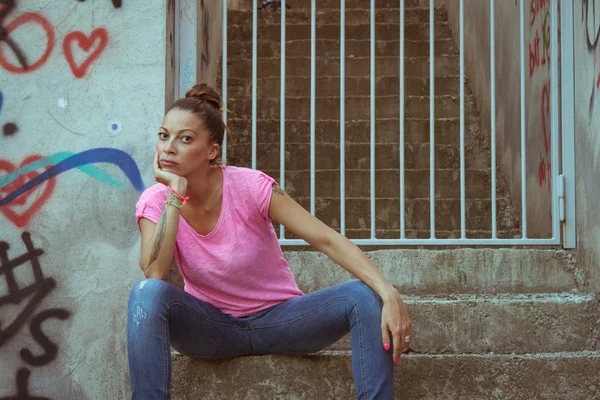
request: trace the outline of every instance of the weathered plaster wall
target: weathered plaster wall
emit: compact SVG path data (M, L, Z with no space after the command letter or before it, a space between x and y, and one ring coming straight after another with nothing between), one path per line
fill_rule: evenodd
M525 12L525 45L526 149L526 182L528 237L549 237L551 233L551 218L550 175L551 171L550 140L550 73L549 64L550 42L550 0L523 0ZM503 1L495 1L495 61L497 164L508 182L513 203L520 208L522 188L521 169L521 108L520 93L521 89L520 62L520 11L521 1ZM464 11L465 71L477 99L477 105L481 112L481 133L489 136L491 127L490 28L490 10L488 1L474 0L464 0ZM446 6L450 26L458 49L459 31L459 0L446 0Z
M4 0L0 20L9 36L0 45L0 251L0 398L101 399L126 398L129 390L126 351L126 308L130 287L143 276L138 266L139 237L134 218L134 206L141 190L152 182L152 143L164 111L166 6L164 1L120 0L77 1L17 0L14 8ZM38 179L42 183L28 190Z
M600 293L600 210L597 205L600 194L600 43L600 0L575 0L574 11L575 96L576 177L577 203L578 263L589 275L592 288L596 293Z

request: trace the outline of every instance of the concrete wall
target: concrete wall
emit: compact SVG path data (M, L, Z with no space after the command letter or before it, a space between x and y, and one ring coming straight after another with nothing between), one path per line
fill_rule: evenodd
M166 1L118 0L75 1L18 0L14 9L2 8L7 15L3 23L14 46L10 50L7 40L1 44L0 60L0 199L0 398L101 399L125 399L129 390L126 350L126 305L131 286L143 276L138 266L139 236L134 217L134 206L141 190L152 182L152 144L164 112L165 84L165 43ZM60 161L69 157L78 166L48 178L43 170L57 171ZM26 192L37 177L42 183Z
M600 213L597 200L600 196L600 45L599 41L600 29L600 0L576 0L574 6L574 17L575 29L574 34L575 72L575 100L576 176L577 203L578 264L589 274L592 288L596 293L600 293Z
M525 59L526 79L526 179L528 237L549 237L551 233L550 130L549 64L550 0L532 0L525 3L526 39ZM507 179L513 203L521 208L521 161L520 40L519 23L520 1L503 1L495 1L495 43L497 166ZM477 100L477 104L482 116L481 125L482 134L490 135L491 120L490 39L490 10L488 1L474 0L464 0L465 71ZM459 0L447 0L446 5L450 26L458 49L459 31Z

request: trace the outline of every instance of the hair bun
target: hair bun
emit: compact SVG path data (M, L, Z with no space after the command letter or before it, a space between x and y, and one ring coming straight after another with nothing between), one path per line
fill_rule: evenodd
M185 98L197 98L207 103L212 105L219 110L222 110L222 105L221 98L217 91L213 88L205 83L196 84L186 93Z

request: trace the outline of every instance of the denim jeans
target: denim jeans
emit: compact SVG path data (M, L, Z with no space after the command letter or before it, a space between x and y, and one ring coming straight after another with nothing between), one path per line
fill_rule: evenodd
M167 282L155 279L146 279L134 285L129 299L127 328L128 356L133 399L168 399L170 395L171 373L171 346L181 353L205 360L212 360L243 356L274 354L303 355L316 352L332 344L351 331L352 340L352 369L358 399L393 399L393 345L388 352L383 347L381 329L381 298L369 287L360 281L353 280L291 299L247 317L238 318L223 313L212 305L202 301Z

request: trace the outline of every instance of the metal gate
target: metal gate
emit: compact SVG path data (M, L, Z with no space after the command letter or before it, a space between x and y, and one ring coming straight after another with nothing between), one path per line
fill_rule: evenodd
M408 10L404 0L398 0L398 5L387 11L398 13L399 27L399 83L397 94L399 101L398 147L399 151L399 203L398 238L378 238L376 233L376 185L381 184L375 180L376 140L376 1L370 0L370 19L370 153L369 167L370 238L352 239L358 245L398 246L403 245L562 245L566 248L575 248L574 104L573 47L573 3L554 0L519 1L519 36L519 67L521 205L520 210L521 227L519 237L499 237L497 231L497 199L496 92L496 1L489 0L489 52L490 78L491 162L489 168L491 176L491 231L489 237L467 237L465 157L465 17L464 0L458 0L459 32L460 125L458 130L460 151L460 237L436 238L436 183L434 179L436 164L436 118L434 62L436 55L436 7L434 0L429 0L429 172L429 237L412 238L406 236L405 203L405 92L405 14ZM548 184L551 207L551 233L550 237L536 238L528 236L528 207L537 207L527 199L527 164L526 81L528 70L540 64L535 45L541 41L544 49L543 63L548 63L550 77L542 101L542 114L545 106L549 111L549 129L545 126L547 158L539 170ZM222 95L224 106L228 110L228 32L228 1L220 2L220 12L209 14L205 1L181 0L174 3L175 98L182 96L196 81L200 67L198 46L211 37L206 32L207 21L218 16L221 30L221 59ZM345 185L346 107L346 2L357 4L351 0L339 0L339 176L339 231L346 235L346 189ZM316 150L316 131L315 127L316 89L317 0L312 0L305 13L310 13L310 212L315 216L316 182L315 168ZM286 1L282 0L280 14L280 65L279 184L286 189L286 80L287 18ZM251 94L252 110L250 115L252 136L251 167L257 166L258 36L259 3L252 0L251 12L252 52ZM543 17L542 40L534 38L527 46L528 36L538 11ZM303 240L286 238L284 227L280 227L280 244L285 245L306 245ZM227 158L227 142L222 155ZM504 21L506 30L514 29ZM416 1L424 7L426 0ZM228 113L223 116L227 124Z

